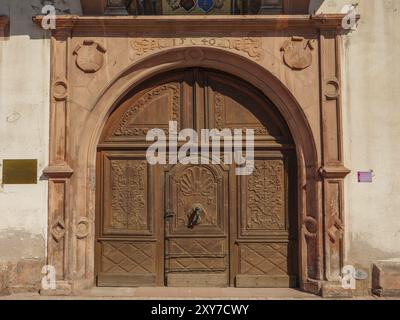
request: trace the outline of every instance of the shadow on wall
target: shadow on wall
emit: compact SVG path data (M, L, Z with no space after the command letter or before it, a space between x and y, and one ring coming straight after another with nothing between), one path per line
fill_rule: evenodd
M27 35L32 39L45 39L50 37L49 32L41 29L32 22L32 16L43 14L42 9L44 6L49 4L55 6L57 15L66 15L71 14L82 15L81 0L4 0L0 0L0 15L6 15L10 17L10 21L9 36ZM312 13L316 12L326 0L310 0L309 12Z
M49 38L50 34L49 32L41 29L32 22L32 18L33 16L42 14L42 8L46 5L53 5L56 9L56 14L61 15L73 14L82 15L80 0L0 0L0 15L6 15L10 17L9 36L28 36L32 39L44 39Z
M327 1L328 0L310 0L309 11L310 14L313 14L317 12L320 7L321 7L323 3Z

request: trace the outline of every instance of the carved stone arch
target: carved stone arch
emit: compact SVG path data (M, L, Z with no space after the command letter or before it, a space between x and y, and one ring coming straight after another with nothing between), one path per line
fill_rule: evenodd
M85 121L79 132L68 132L69 152L68 158L73 170L73 176L67 181L70 192L67 201L69 210L72 214L69 221L79 221L80 215L84 214L88 219L87 227L89 231L86 237L78 243L74 236L74 228L68 236L69 252L63 252L66 266L64 279L69 277L72 288L77 289L93 286L94 268L94 230L96 190L95 186L96 168L96 150L106 123L112 113L132 89L138 87L147 80L159 74L174 70L195 67L205 68L221 71L241 79L264 94L277 109L286 123L295 144L297 156L298 186L299 247L299 268L300 286L307 291L318 292L323 280L323 240L322 229L323 225L321 191L321 182L318 177L319 162L317 143L303 109L288 88L270 72L255 62L226 50L206 47L196 47L194 48L176 48L163 50L140 59L118 74L98 96L92 106L83 114Z
M198 60L187 60L187 48L175 48L162 51L139 60L121 72L99 96L91 109L87 124L81 135L81 146L87 150L83 149L81 161L87 161L87 180L95 174L95 152L104 126L110 115L132 88L136 87L158 74L178 69L193 67L200 67L223 71L242 79L262 92L277 108L285 121L293 138L296 149L298 165L298 203L300 239L299 265L300 284L305 290L316 292L320 291L320 283L323 279L322 251L322 231L321 200L320 196L321 186L318 176L318 154L314 136L303 109L287 87L270 72L256 63L239 55L219 49L205 48L195 48L202 51L202 58ZM94 216L94 193L89 190L87 206Z

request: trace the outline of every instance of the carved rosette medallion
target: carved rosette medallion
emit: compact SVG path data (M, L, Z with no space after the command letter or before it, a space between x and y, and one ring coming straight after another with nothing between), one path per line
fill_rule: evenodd
M198 63L203 60L204 56L204 52L199 48L190 48L185 51L185 60L189 63Z
M53 98L54 97L56 101L62 101L66 99L68 95L68 85L66 80L64 79L59 79L54 82L52 90L53 94Z
M314 49L313 40L307 40L304 38L295 36L285 42L280 50L284 52L283 56L285 64L289 67L294 70L302 70L307 68L311 65L312 61L312 52Z
M333 78L325 81L325 96L327 99L328 100L334 100L338 98L340 94L340 86L339 81L337 78Z
M79 239L83 239L87 237L89 233L89 228L90 226L89 221L90 220L85 217L80 217L76 225L76 237Z
M91 40L84 40L83 44L79 44L75 49L73 53L76 57L76 64L80 70L86 73L94 73L101 69L104 64L104 56L106 49L98 43Z
M308 216L306 217L305 217L303 222L304 228L304 232L306 237L309 238L314 238L317 236L318 228L318 224L314 217Z

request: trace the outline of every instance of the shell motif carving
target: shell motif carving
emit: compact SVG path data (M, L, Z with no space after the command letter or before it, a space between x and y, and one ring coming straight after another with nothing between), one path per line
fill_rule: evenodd
M185 174L181 177L180 184L180 188L182 192L185 196L196 195L201 195L206 196L212 191L214 182L214 178L210 171L204 168L200 168L196 167L197 168L191 168L187 170Z
M217 190L218 179L214 175L209 168L197 166L195 167L191 167L186 169L176 182L178 189L178 204L179 220L178 224L183 227L187 226L195 206L201 208L200 218L201 220L201 225L209 225L216 226L217 224L218 207Z

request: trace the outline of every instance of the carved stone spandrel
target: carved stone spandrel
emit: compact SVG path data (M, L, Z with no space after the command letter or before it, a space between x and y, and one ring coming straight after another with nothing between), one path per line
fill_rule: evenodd
M92 40L84 40L83 43L78 45L75 49L73 53L76 57L76 64L83 72L88 73L94 73L101 69L104 64L104 54L106 53L106 49L98 43Z
M302 70L308 68L311 64L313 59L312 52L314 49L313 40L307 40L303 37L293 36L290 40L286 40L280 50L284 52L283 57L285 64L289 67L294 70Z

